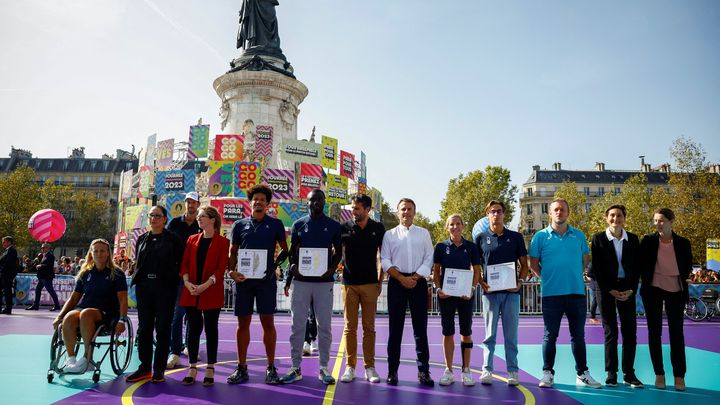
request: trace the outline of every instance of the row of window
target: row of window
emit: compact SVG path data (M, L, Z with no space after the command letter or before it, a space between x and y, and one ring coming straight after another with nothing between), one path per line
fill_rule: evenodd
M43 184L49 179L54 179L55 184L73 184L77 186L92 186L103 187L110 184L107 183L108 179L106 176L95 177L91 176L83 176L85 177L77 176L39 176L39 183ZM115 178L113 182L113 186L119 186L119 178Z

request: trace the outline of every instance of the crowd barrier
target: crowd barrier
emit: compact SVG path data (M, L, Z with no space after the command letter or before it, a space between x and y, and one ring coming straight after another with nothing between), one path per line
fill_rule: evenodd
M542 313L541 291L539 283L524 283L520 295L520 315L538 315ZM37 284L37 277L32 274L18 274L15 298L15 305L31 305L34 298L34 291ZM62 305L69 298L73 290L75 281L73 276L65 275L56 275L53 284ZM234 310L235 294L234 281L227 277L224 281L225 290L224 311L230 311ZM277 312L290 312L290 297L284 296L284 281L277 281ZM335 282L333 292L333 312L342 313L343 307L341 284ZM710 288L720 292L720 284L689 284L690 296L700 296L703 290ZM381 314L387 313L387 284L385 283L378 301L377 312ZM438 296L433 292L428 294L428 312L434 315L439 314ZM482 294L476 294L473 298L473 311L476 316L482 314ZM131 287L128 291L128 306L132 308L136 307L135 288ZM40 299L42 305L52 305L52 300L44 288ZM636 300L636 305L638 314L644 315L644 307L639 295ZM586 286L587 308L589 313L591 302L590 297ZM130 277L127 284L130 285Z

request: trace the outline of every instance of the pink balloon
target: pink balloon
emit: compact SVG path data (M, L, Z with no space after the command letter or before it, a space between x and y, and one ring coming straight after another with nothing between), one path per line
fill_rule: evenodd
M64 218L59 212L52 209L43 209L32 215L28 223L28 229L31 236L36 240L40 242L54 242L62 237L66 229L66 223Z

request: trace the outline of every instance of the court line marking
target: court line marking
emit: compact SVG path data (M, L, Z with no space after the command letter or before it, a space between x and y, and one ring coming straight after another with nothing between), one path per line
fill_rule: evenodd
M344 335L340 342L340 344L335 359L335 363L333 367L332 374L336 381L336 383L328 386L326 390L322 405L333 405L337 385L339 382L339 378L340 370L342 366L345 349L345 339Z

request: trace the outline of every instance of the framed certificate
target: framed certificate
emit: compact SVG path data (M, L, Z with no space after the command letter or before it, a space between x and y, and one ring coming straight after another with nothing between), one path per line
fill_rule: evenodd
M237 270L247 278L250 279L260 279L264 277L267 270L267 251L263 249L238 249L238 266Z
M305 248L301 247L299 250L299 272L302 276L317 277L321 276L327 272L328 268L328 248Z
M474 271L462 269L446 268L444 272L444 277L441 290L444 293L451 296L460 297L464 296L469 297L472 295L472 291Z
M485 280L490 286L489 291L499 291L517 288L517 279L515 262L508 262L505 263L487 266L486 278Z

